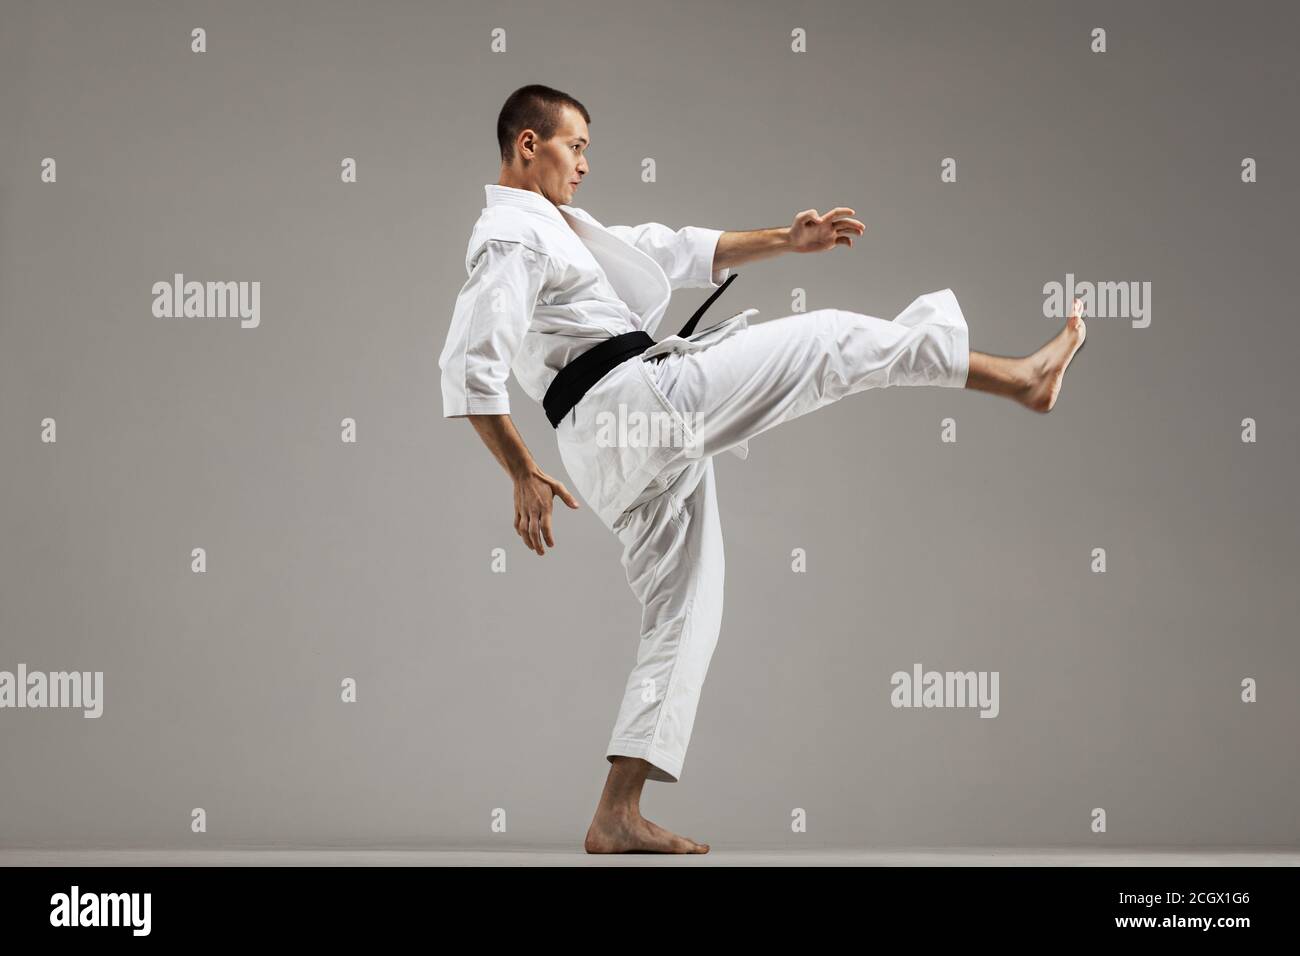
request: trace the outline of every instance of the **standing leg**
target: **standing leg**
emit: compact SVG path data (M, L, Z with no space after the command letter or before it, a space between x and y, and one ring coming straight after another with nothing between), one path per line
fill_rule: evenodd
M720 631L723 607L724 554L711 457L693 460L663 477L664 485L652 486L618 521L615 530L623 544L623 561L629 584L642 606L641 633L635 663L626 685L606 754L612 768L585 843L588 852L707 852L709 847L655 826L640 815L639 799L644 780L679 781L705 677Z

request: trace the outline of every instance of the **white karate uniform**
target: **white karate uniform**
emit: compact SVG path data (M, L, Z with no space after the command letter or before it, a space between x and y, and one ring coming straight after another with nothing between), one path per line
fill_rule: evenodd
M965 386L969 365L968 329L955 296L947 289L919 297L891 322L856 312L828 308L748 326L749 308L683 339L673 334L606 374L555 429L561 457L575 490L620 540L629 585L642 607L641 638L606 754L642 757L651 764L649 780L679 780L705 675L721 628L724 560L712 456L724 451L746 458L749 438L861 390L899 385ZM731 271L711 269L720 230L689 226L675 231L659 223L605 227L581 209L555 205L536 192L487 184L487 204L471 235L465 262L469 278L459 295L441 360L444 416L509 413L506 378L512 369L525 392L539 404L559 368L603 339L639 328L655 336L674 288L719 286ZM626 430L611 442L610 420L635 421L638 414L672 422L672 436ZM686 321L684 316L672 320L673 332Z

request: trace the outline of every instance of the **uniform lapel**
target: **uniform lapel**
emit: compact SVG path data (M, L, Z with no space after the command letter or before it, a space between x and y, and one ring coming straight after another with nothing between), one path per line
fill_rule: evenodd
M564 231L570 240L574 233L599 264L616 293L641 320L645 329L653 334L666 309L671 296L671 285L662 268L652 257L613 235L595 222L574 214L573 207L558 207L536 192L487 183L485 193L488 206L503 204L544 217L556 228Z
M597 260L619 297L640 317L646 329L653 331L662 317L671 296L671 285L659 264L647 254L614 236L602 227L586 221L560 208L561 213Z

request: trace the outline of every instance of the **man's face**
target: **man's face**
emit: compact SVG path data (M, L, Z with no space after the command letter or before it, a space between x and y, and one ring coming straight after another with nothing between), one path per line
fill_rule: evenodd
M589 144L589 130L581 114L572 108L565 106L562 110L562 117L555 136L545 141L533 140L534 154L526 176L544 196L557 205L571 204L581 180L590 170L585 154Z

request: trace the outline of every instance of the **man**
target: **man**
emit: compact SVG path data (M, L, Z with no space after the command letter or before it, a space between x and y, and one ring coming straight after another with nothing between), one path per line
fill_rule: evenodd
M709 846L669 832L640 816L639 799L645 780L678 781L704 678L721 626L724 561L712 457L725 450L745 458L750 437L864 389L903 385L962 387L1007 396L1040 413L1056 403L1066 368L1087 334L1077 304L1060 333L1030 357L1010 358L971 351L964 318L951 289L922 295L892 321L843 310L825 309L748 326L751 308L700 331L653 338L674 288L718 288L738 265L785 253L849 248L865 228L847 207L799 212L789 227L737 232L687 226L675 231L659 223L607 227L570 203L589 169L590 115L578 100L548 87L533 84L515 91L504 104L497 126L501 165L498 185L485 185L487 203L467 245L467 282L459 293L441 361L444 417L466 416L514 482L514 529L539 556L554 545L550 514L555 495L573 510L580 506L566 486L537 467L510 418L506 380L511 370L527 395L543 404L556 430L562 462L581 496L622 543L627 580L642 608L641 639L607 751L611 768L584 846L588 852L707 852ZM670 441L627 423L657 420L682 441Z

